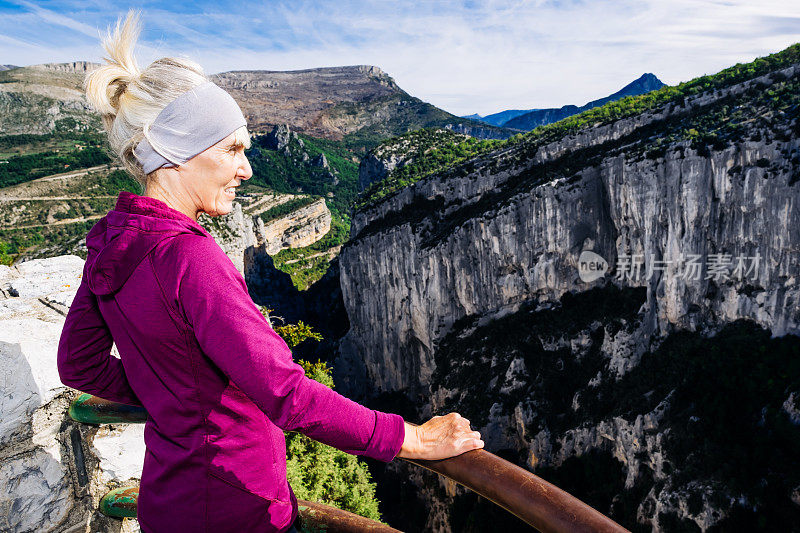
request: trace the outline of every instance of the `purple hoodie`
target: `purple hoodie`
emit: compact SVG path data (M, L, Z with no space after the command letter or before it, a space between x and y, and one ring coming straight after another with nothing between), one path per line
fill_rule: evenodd
M346 452L388 462L399 452L404 438L404 423L402 417L369 409L306 377L302 368L293 362L289 347L271 328L252 300L242 276L216 242L196 221L158 200L121 191L115 208L97 223L87 235L88 254L79 288L64 324L58 350L58 369L63 384L120 403L144 406L148 414L144 432L146 448L138 505L138 519L144 532L270 532L287 530L297 515L297 501L287 481L284 430L296 431ZM122 359L109 355L113 340Z

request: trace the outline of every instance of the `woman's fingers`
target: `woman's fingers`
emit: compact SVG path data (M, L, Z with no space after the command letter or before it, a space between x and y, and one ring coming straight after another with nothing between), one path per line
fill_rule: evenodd
M480 433L473 431L467 433L459 435L455 438L456 443L460 441L467 442L482 442L481 438Z
M479 449L484 447L484 442L479 439L470 438L462 440L456 448L455 456L472 450Z
M463 441L461 447L464 451L468 451L474 449L482 448L484 444L482 440L478 439L471 438Z
M480 432L472 430L468 420L462 417L459 419L454 417L454 424L450 436L452 440L453 449L453 454L447 456L458 455L474 449L483 448L484 443L481 439Z

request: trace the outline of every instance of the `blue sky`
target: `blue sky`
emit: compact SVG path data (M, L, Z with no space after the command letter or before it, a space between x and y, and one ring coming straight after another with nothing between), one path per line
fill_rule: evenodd
M130 7L141 9L144 28L136 53L141 66L164 55L185 55L199 62L209 74L240 69L291 70L327 66L367 64L382 68L407 92L457 115L581 104L612 93L645 72L651 72L670 85L781 50L800 40L800 0L710 0L506 1L483 0L402 2L398 1L266 1L136 2L124 3L100 0L75 1L0 1L0 64L30 65L39 63L102 59L99 35Z

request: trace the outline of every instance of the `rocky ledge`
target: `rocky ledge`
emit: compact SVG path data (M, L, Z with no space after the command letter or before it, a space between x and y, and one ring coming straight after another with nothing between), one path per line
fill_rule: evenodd
M135 520L110 519L96 511L100 498L115 487L138 485L144 458L143 424L116 424L97 427L74 422L68 415L69 403L80 393L60 383L56 362L58 345L66 314L81 281L84 262L80 257L68 255L24 262L14 267L0 266L0 518L0 530L11 533L34 531L85 532L134 532L140 530ZM114 346L112 355L120 357Z

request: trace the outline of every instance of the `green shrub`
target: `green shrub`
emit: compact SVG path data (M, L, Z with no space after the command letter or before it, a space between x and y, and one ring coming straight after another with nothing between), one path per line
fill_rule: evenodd
M298 290L306 290L326 273L330 265L331 255L324 253L345 243L349 239L350 225L349 219L338 212L333 205L329 204L332 215L331 227L327 233L319 240L306 247L292 248L282 250L273 257L275 267L280 270L290 275L293 283Z
M311 439L297 432L286 432L287 468L287 478L297 498L334 506L374 520L381 520L378 507L379 503L375 496L376 486L365 463L357 457ZM299 322L275 327L275 331L283 338L290 347L294 347L307 339L322 341L322 337L306 324ZM307 376L331 388L334 386L330 368L321 360L314 363L302 360L297 362L302 366ZM262 313L269 317L269 309L261 308Z
M10 266L14 258L10 255L11 251L11 244L0 240L0 264Z
M318 332L313 332L311 327L299 320L298 323L279 326L274 327L275 332L279 334L285 341L290 348L293 348L305 340L310 339L320 341L322 340L322 336Z

